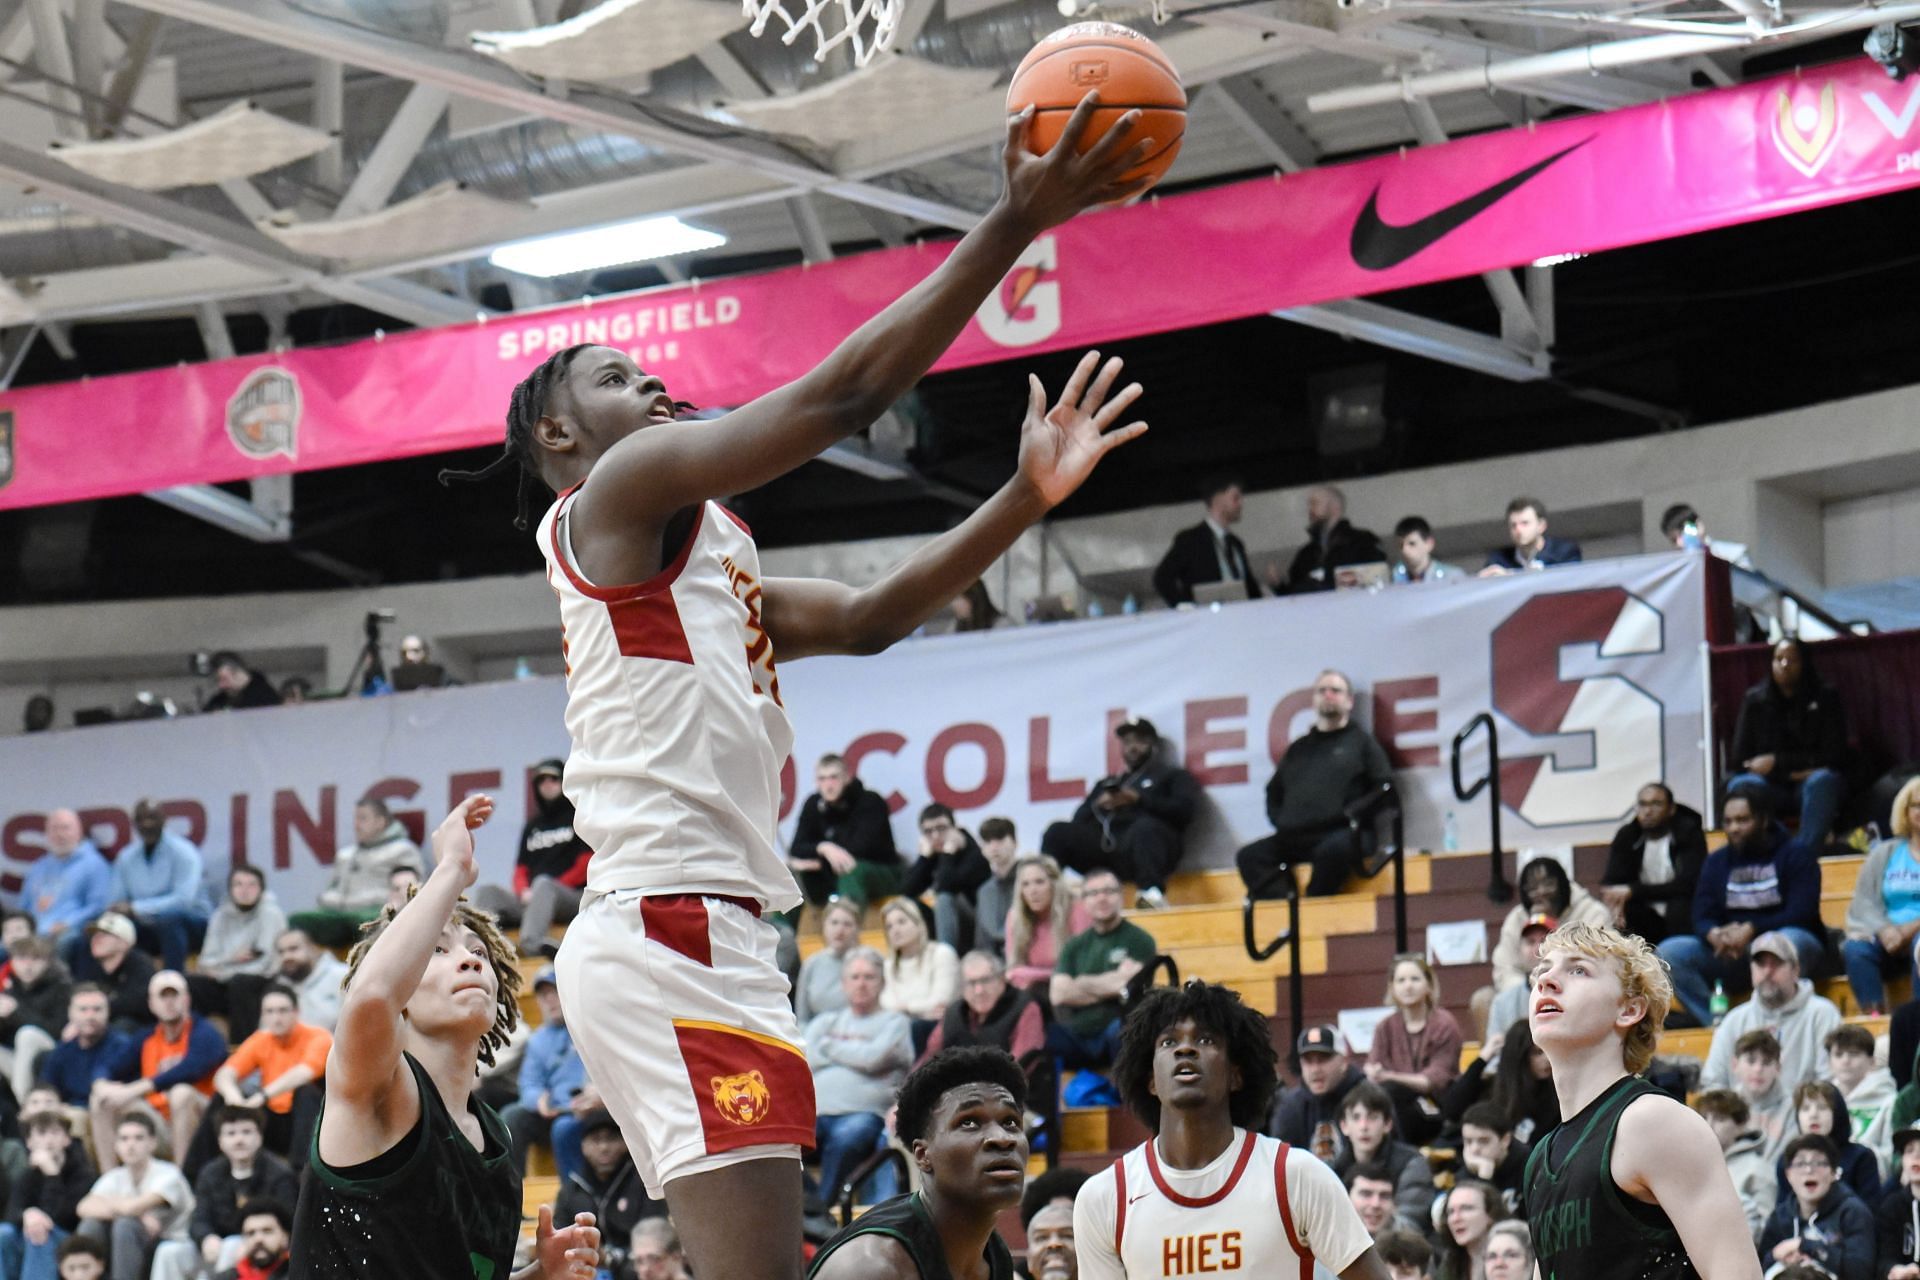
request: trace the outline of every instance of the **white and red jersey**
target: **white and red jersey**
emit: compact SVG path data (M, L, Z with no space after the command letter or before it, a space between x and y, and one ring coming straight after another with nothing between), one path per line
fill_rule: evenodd
M772 645L761 623L761 584L757 550L747 526L713 500L702 503L690 534L673 562L642 584L601 588L587 580L572 555L567 515L577 488L561 495L541 521L537 537L561 611L569 696L565 720L572 742L563 789L576 808L575 829L594 851L586 884L589 895L632 889L751 898L774 910L789 910L802 900L776 840L781 771L794 737L780 698Z
M1335 1274L1352 1265L1373 1243L1339 1179L1319 1158L1272 1138L1237 1128L1222 1156L1197 1171L1168 1168L1159 1157L1154 1139L1129 1152L1087 1182L1076 1197L1074 1233L1081 1280L1178 1280L1183 1277L1258 1276L1265 1280L1312 1280L1316 1260Z

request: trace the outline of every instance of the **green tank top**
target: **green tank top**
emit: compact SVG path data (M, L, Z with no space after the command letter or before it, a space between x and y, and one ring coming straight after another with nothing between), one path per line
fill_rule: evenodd
M1611 1176L1611 1153L1621 1114L1633 1099L1662 1092L1639 1077L1628 1076L1608 1088L1579 1113L1561 1123L1537 1142L1525 1167L1523 1212L1531 1227L1541 1280L1698 1280L1698 1275L1666 1211L1624 1193Z
M882 1202L827 1240L817 1252L808 1270L809 1278L817 1276L826 1260L840 1247L860 1235L878 1234L892 1237L904 1247L917 1269L918 1280L953 1280L931 1213L921 1196L915 1192ZM1016 1280L1011 1253L996 1232L989 1237L984 1255L989 1265L991 1280Z
M317 1124L295 1216L288 1280L506 1280L510 1274L521 1221L521 1179L505 1126L494 1111L476 1099L470 1104L483 1125L484 1149L477 1151L456 1125L425 1069L410 1055L404 1055L420 1092L420 1117L413 1129L388 1151L362 1164L340 1169L329 1168L320 1157Z

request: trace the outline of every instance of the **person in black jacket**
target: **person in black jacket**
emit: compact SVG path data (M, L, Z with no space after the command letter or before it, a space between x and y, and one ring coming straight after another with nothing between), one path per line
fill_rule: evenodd
M555 1220L573 1221L581 1213L592 1213L601 1235L599 1267L617 1276L624 1274L633 1227L643 1218L667 1215L666 1203L648 1197L616 1121L603 1109L590 1112L583 1122L581 1139L584 1167L562 1182L554 1203Z
M806 899L819 907L835 896L849 900L860 911L876 899L899 893L903 869L894 845L887 802L865 788L857 777L852 777L843 758L835 753L822 756L816 767L817 792L802 803L788 859Z
M1548 514L1545 504L1536 498L1523 496L1512 500L1505 511L1510 545L1490 551L1479 577L1499 576L1583 561L1582 547L1572 539L1554 537L1547 534Z
M1194 586L1238 579L1244 583L1248 599L1260 598L1262 591L1248 559L1244 542L1230 530L1242 519L1244 489L1236 479L1221 477L1208 482L1203 491L1207 517L1199 524L1180 531L1153 572L1153 585L1169 607L1192 602Z
M1267 815L1276 832L1239 849L1235 860L1250 896L1284 897L1279 868L1310 860L1313 869L1308 895L1339 894L1364 858L1367 834L1350 823L1347 810L1393 780L1386 752L1368 730L1350 721L1355 699L1349 677L1331 668L1317 676L1313 692L1315 721L1308 733L1288 746L1266 790Z
M282 698L266 675L249 667L240 655L231 651L221 651L210 656L209 665L218 689L201 708L205 712L281 705Z
M1876 1238L1877 1242L1874 1280L1920 1280L1920 1129L1905 1128L1892 1135L1892 1150L1895 1158L1894 1179L1875 1206Z
M1702 816L1690 807L1676 804L1670 787L1656 780L1643 786L1636 797L1635 818L1622 826L1613 838L1602 879L1601 898L1614 913L1616 926L1656 944L1668 936L1692 933L1692 902L1707 851Z
M1344 1038L1333 1025L1318 1025L1302 1031L1295 1042L1301 1083L1276 1095L1266 1133L1296 1147L1300 1147L1331 1165L1348 1146L1338 1124L1346 1095L1367 1079L1362 1069L1350 1062Z
M1335 486L1321 486L1310 491L1307 499L1309 523L1307 527L1308 541L1293 557L1287 573L1286 590L1290 594L1332 590L1336 585L1335 570L1342 567L1375 563L1385 564L1387 557L1379 537L1370 530L1353 526L1346 520L1344 494Z
M1125 772L1097 782L1070 821L1052 823L1043 834L1042 851L1082 874L1102 868L1137 886L1136 907L1166 906L1163 884L1183 853L1183 832L1193 818L1199 795L1198 784L1189 772L1158 757L1159 736L1152 723L1138 716L1114 730L1121 742Z
M230 1107L223 1112L218 1137L220 1156L205 1163L194 1180L195 1199L188 1232L211 1270L220 1271L234 1265L244 1252L243 1226L250 1205L264 1199L287 1205L298 1200L298 1179L289 1163L264 1148L265 1124L261 1109Z
M1742 701L1730 755L1740 771L1727 782L1729 792L1747 783L1772 790L1781 812L1800 814L1799 838L1820 854L1829 838L1847 793L1841 769L1848 736L1844 705L1837 692L1820 681L1809 652L1799 639L1788 637L1773 647L1770 677L1748 690Z
M20 939L13 947L5 985L0 987L0 1048L7 1051L0 1055L15 1097L23 1100L35 1078L35 1066L40 1056L55 1047L65 1027L73 980L56 955L56 945L50 937L35 935Z
M481 886L469 896L484 910L492 912L504 926L519 925L521 955L552 958L559 948L549 935L553 922L565 924L576 916L583 894L592 851L574 829L575 808L563 793L564 763L555 757L538 762L531 771L535 802L522 830L511 889L493 885Z
M974 836L959 826L951 808L936 802L924 808L918 818L921 841L918 859L907 868L901 890L904 895L917 898L932 888L935 895L935 935L962 955L973 947L978 889L992 876L992 869Z
M28 1260L43 1257L41 1275L53 1271L53 1258L60 1242L79 1228L78 1204L89 1194L98 1175L84 1148L75 1143L65 1115L58 1111L45 1111L34 1114L27 1122L28 1167L12 1187L4 1225L0 1225L0 1268L7 1274L19 1276Z
M108 993L112 1025L144 1034L156 1021L149 1004L149 986L157 971L153 960L135 946L137 935L134 923L121 913L108 910L90 924L85 929L86 946L71 964L75 983L95 983Z

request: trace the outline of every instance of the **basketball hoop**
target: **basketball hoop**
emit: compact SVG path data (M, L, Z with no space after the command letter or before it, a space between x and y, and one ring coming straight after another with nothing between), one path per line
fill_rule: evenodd
M743 0L743 11L751 21L750 35L761 36L772 18L778 17L786 27L780 38L782 43L790 46L809 30L817 41L813 56L819 62L840 45L851 43L856 66L865 67L875 55L891 48L898 26L901 0ZM828 35L826 16L836 10L844 20L838 30Z

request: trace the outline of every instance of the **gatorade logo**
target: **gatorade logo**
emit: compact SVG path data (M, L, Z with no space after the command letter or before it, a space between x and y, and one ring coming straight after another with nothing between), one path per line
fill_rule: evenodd
M1033 242L1017 259L1014 267L975 315L982 330L990 340L1001 346L1017 348L1035 345L1059 333L1063 320L1061 290L1057 280L1046 278L1058 268L1057 238L1049 234Z

